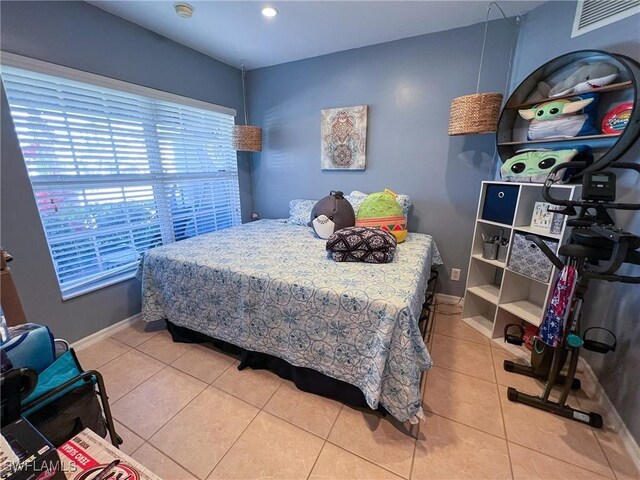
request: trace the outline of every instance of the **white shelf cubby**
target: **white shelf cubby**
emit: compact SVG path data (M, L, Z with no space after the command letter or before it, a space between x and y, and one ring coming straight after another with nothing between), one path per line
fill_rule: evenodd
M494 342L502 344L504 326L509 323L537 326L541 323L553 286L557 270L553 270L551 278L548 282L543 282L510 270L508 260L510 258L514 235L518 233L533 233L545 239L557 240L560 246L567 238L566 217L563 222L561 232L556 235L530 226L535 203L545 201L542 195L543 184L486 181L482 184L470 257L463 314L463 321L493 340ZM491 185L518 186L518 192L513 220L509 225L482 218L487 187ZM499 235L500 229L509 242L506 262L482 258L483 236ZM554 198L575 199L580 195L580 187L576 185L557 185L552 187ZM518 352L521 356L525 350L512 346Z

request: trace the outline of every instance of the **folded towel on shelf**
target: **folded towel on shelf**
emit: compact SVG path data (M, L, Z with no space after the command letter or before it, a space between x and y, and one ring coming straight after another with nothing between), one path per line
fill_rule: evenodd
M349 227L337 231L328 238L326 245L326 249L335 262L343 262L389 263L393 261L397 244L397 240L393 235L386 231L378 228L356 227Z

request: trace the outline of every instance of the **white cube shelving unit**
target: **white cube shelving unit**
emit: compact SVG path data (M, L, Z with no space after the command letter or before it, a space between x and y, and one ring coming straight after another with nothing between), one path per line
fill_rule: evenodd
M542 195L543 184L484 181L482 185L477 213L472 247L469 264L463 312L463 321L518 356L527 357L531 353L523 348L504 343L503 338L504 326L509 323L540 326L553 286L557 272L555 267L548 282L543 282L510 270L508 264L515 234L519 233L526 234L533 233L544 239L557 240L559 245L563 244L569 234L564 217L561 233L556 235L530 226L535 203L545 201ZM504 185L515 186L519 188L513 220L510 225L481 219L488 185ZM510 242L506 262L483 259L482 254L483 245L482 234L490 236L497 235L501 229ZM554 198L575 199L580 195L580 185L557 185L552 187Z

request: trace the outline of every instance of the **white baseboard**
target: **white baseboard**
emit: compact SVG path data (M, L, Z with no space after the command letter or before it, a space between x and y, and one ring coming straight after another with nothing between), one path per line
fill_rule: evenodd
M590 385L589 391L585 391L589 396L594 398L599 404L602 407L605 419L618 434L623 442L625 447L637 469L640 470L640 448L634 437L633 437L611 401L604 390L590 365L584 358L580 357L579 364L581 371L581 375L588 378L588 382L582 382Z
M462 297L445 294L438 293L436 296L438 302L442 302L444 304L459 304L461 307L464 303L464 298Z
M79 340L71 344L71 347L77 350L81 350L109 337L115 333L126 328L139 320L140 320L141 314L137 314L118 322L90 335Z

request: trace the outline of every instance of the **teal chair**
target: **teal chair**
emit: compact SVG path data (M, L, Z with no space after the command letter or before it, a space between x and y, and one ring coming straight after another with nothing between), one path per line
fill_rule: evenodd
M80 365L74 351L63 343L55 342L46 327L33 326L29 327L20 326L17 336L1 345L3 370L0 374L0 387L2 391L2 422L3 426L16 420L20 417L24 417L36 424L49 424L54 436L62 435L59 431L81 429L83 425L71 425L60 428L60 423L65 421L65 412L73 411L73 402L93 402L94 410L99 410L90 396L94 394L99 397L103 416L93 424L99 426L103 422L104 431L95 433L109 434L111 442L117 448L123 440L117 435L102 374L95 370L84 371ZM60 437L54 440L50 438L53 444L60 443L68 439ZM59 414L61 405L66 405L66 410Z

